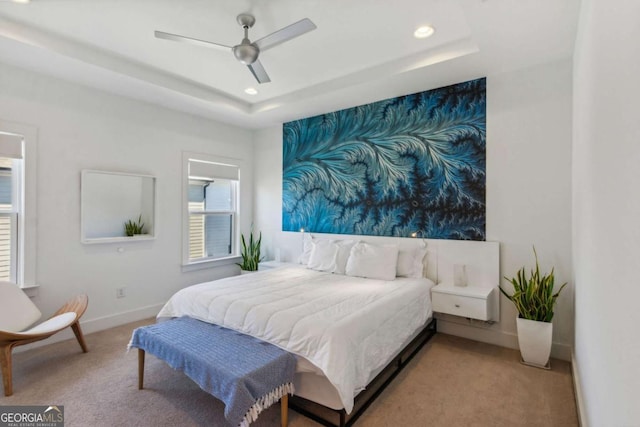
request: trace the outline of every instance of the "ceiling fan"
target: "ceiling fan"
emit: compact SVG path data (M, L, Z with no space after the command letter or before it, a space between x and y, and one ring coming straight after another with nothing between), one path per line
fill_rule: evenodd
M244 37L239 45L230 46L160 31L155 31L155 37L157 38L193 44L206 47L223 49L232 51L238 61L247 66L260 85L271 81L267 73L258 58L261 52L285 42L317 28L315 24L307 18L303 19L270 34L258 40L251 42L248 36L248 31L255 23L254 15L243 13L237 16L237 22L244 30Z

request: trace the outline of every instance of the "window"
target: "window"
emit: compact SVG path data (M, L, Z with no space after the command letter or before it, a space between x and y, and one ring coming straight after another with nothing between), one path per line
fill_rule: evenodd
M233 252L233 232L235 221L235 182L231 180L219 179L211 181L190 179L189 184L189 255L190 261L206 258L219 258L231 256Z
M201 155L196 158L189 156L186 161L187 174L186 203L187 223L185 264L189 264L215 260L228 259L237 256L238 222L239 166L229 163L230 158L224 162L220 160L216 161L208 156L206 160Z
M0 280L25 285L25 259L26 252L25 248L28 241L25 237L27 233L26 229L27 219L25 212L25 137L21 135L5 131L4 127L0 127ZM26 276L31 276L28 272Z

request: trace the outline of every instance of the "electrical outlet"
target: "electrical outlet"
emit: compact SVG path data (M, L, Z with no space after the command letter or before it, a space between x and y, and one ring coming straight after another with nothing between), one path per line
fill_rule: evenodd
M117 288L116 291L116 298L123 298L126 296L125 289L127 288L123 287L121 288Z

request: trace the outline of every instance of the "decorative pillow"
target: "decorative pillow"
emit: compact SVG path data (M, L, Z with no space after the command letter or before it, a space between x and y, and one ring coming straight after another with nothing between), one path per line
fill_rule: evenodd
M361 242L352 247L346 267L346 274L350 276L355 276L383 280L394 280L396 276L396 271L398 256L398 247L394 245L378 246L373 245L363 242Z
M398 256L396 276L401 277L420 278L424 277L424 261L427 251L426 245L423 243L421 247L403 250L399 251Z
M335 269L331 272L344 275L346 270L346 266L352 249L357 242L353 240L338 240L333 242L336 243L338 247L338 251Z
M318 240L312 239L311 244L312 248L307 267L314 270L333 272L336 269L336 265L339 247L336 243L330 240Z

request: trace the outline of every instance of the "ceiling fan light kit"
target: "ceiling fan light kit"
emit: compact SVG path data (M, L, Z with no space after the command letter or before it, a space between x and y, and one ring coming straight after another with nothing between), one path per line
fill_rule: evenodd
M155 37L157 38L203 46L231 50L238 61L247 66L254 77L260 84L270 82L270 78L258 58L261 52L290 40L317 28L313 22L307 18L305 18L270 34L254 42L249 39L248 32L251 27L255 24L255 16L245 13L237 15L237 21L244 31L244 36L241 42L233 47L212 42L160 31L155 31Z

